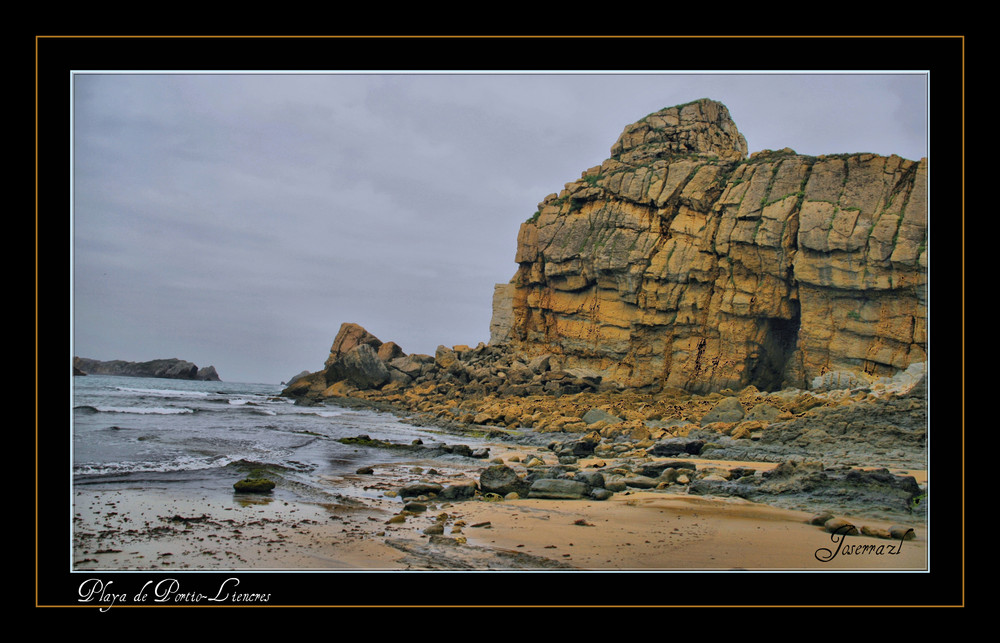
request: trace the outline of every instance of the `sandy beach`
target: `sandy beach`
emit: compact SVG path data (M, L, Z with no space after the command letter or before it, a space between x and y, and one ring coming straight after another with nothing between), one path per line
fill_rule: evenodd
M172 570L199 571L327 570L358 571L429 570L607 570L923 570L927 568L926 526L912 523L916 538L901 541L857 535L844 538L809 523L812 513L776 508L735 498L714 498L659 491L629 490L604 501L531 499L443 501L427 498L422 511L403 511L403 502L390 491L408 467L395 464L396 472L384 467L377 476L344 476L328 482L345 493L336 501L307 501L280 487L271 494L238 494L223 490L204 490L178 497L175 490L151 488L94 489L81 486L74 491L75 571ZM843 515L858 527L889 528L894 522Z
M802 600L824 604L832 598L899 600L896 594L864 584L831 594L829 587L849 580L827 572L867 573L902 572L928 577L930 553L926 506L927 472L921 463L922 448L869 429L867 442L823 439L816 428L849 425L855 416L870 425L880 406L834 402L825 415L811 415L777 424L773 434L736 440L712 423L674 435L636 420L627 432L597 422L589 432L500 429L448 420L452 413L396 416L363 410L327 418L321 412L345 407L305 406L313 423L264 436L282 446L308 444L278 466L252 465L275 486L264 493L237 492L233 484L251 478L251 464L223 467L202 475L170 474L82 478L72 488L73 541L70 582L89 604L91 587L124 587L134 593L157 581L165 591L178 584L239 582L253 600L270 605L371 606L521 605L666 604L681 600L713 605ZM676 591L695 582L710 586L717 573L821 574L824 592L805 594L784 583L778 593ZM626 574L630 591L604 596L577 592L582 580L611 578ZM563 396L556 399L516 398L519 403L549 404L565 414L571 405L594 407L597 400ZM111 427L107 437L149 436L127 444L152 445L165 434L157 427L129 432ZM695 418L720 401L693 398L685 403ZM621 394L614 397L625 411L649 402ZM830 531L837 521L847 521L858 530L851 535ZM465 579L490 586L487 591L464 593ZM327 436L319 431L338 422L352 428ZM685 579L664 593L660 586L675 573ZM520 577L509 592L496 590L511 577ZM366 431L388 431L381 439Z

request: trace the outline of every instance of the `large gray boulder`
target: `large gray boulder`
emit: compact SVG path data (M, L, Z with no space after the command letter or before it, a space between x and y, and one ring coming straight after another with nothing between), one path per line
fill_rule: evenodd
M580 439L561 443L553 443L549 445L549 448L560 456L570 455L576 457L586 457L593 454L600 441L599 437L586 436Z
M453 500L465 499L474 497L478 488L475 480L471 479L462 479L454 482L445 487L439 494L442 498Z
M550 499L581 499L589 495L591 488L586 484L576 480L552 478L536 479L531 485L528 496L529 498Z
M782 415L782 411L775 407L765 403L759 403L750 410L746 417L747 420L755 420L767 422L773 422Z
M414 379L421 376L424 370L424 365L428 363L433 363L433 358L428 356L414 355L403 356L388 361L390 367Z
M423 496L441 493L444 489L443 485L436 483L421 481L407 484L400 488L398 492L399 496L405 498Z
M529 490L529 484L518 476L515 470L505 465L493 465L483 470L480 476L479 486L482 493L492 493L503 496L513 492L523 495Z
M384 343L377 348L377 356L384 362L389 362L394 359L405 357L405 353L399 345L394 342L390 341Z
M595 488L604 488L605 484L605 479L603 474L598 471L580 471L575 474L574 479L587 485L592 489Z
M527 366L534 374L541 374L549 370L551 362L553 356L550 354L545 354L531 359Z
M738 422L744 418L744 411L737 397L726 397L716 404L711 411L704 416L701 421L701 426L716 422Z
M668 438L660 441L653 445L648 451L652 456L667 457L676 456L685 454L692 455L699 455L705 444L705 440L679 437L680 438Z
M602 409L594 408L586 412L582 418L582 420L587 424L593 424L600 421L605 422L610 425L621 423L622 419Z
M345 354L330 365L327 370L326 378L329 383L346 380L360 389L378 388L390 380L390 373L384 362L378 358L376 350L370 344L359 344L351 349Z

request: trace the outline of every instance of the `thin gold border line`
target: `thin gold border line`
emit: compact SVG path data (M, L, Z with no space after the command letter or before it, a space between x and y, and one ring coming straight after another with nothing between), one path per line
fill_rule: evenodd
M329 35L321 36L295 35L276 36L260 35L221 36L205 35L182 35L172 36L150 35L48 35L40 34L35 36L35 138L35 178L34 183L35 213L34 238L35 246L35 285L34 292L35 336L34 340L35 378L35 607L97 607L93 605L39 605L38 536L39 532L38 441L38 347L39 293L38 289L39 141L39 41L43 39L77 39L92 38L115 39L178 39L241 38L274 39L296 38L311 39L387 39L468 38L491 39L522 38L596 39L622 38L637 39L724 39L728 38L751 39L815 39L880 38L909 39L913 38L958 39L961 44L961 72L960 76L961 98L961 167L960 171L961 217L960 247L961 263L961 303L960 362L962 367L960 409L962 443L965 443L965 176L965 36L961 34L947 35L891 35L887 36L869 35L812 36L764 35L753 36L737 35L709 36L673 35L579 35L575 36L515 35ZM447 607L452 608L477 607L621 607L604 605L522 605L414 605L410 606L364 605L320 606L265 605L271 607L383 608L388 607ZM963 539L961 546L961 604L924 605L919 607L965 607L965 571L966 551ZM844 606L817 605L809 606L792 605L788 606L726 605L733 607L899 607L895 605L866 605ZM961 507L962 532L965 533L965 481L963 476L961 483L962 494ZM679 607L724 607L720 605L649 605L632 607L662 608ZM237 605L198 606L199 607L249 607ZM965 454L963 445L962 455L963 471L965 470ZM135 605L122 605L117 607L142 607Z
M967 471L965 457L965 446L966 442L965 427L965 316L965 164L965 42L963 37L961 44L961 98L960 132L961 140L960 178L961 184L961 229L960 233L961 241L960 245L961 281L961 321L960 338L961 362L960 409L962 444L961 451L962 464L961 489L961 532L963 536L961 540L961 602L964 607L966 586L965 579L966 552L964 535L966 531L965 471Z
M662 35L658 34L636 35L597 34L589 35L527 34L425 34L421 35L403 34L326 34L292 34L282 35L248 34L241 35L221 34L129 35L113 34L105 35L37 34L35 39L205 39L530 39L534 40L549 39L586 39L590 40L605 39L779 39L787 40L846 39L959 39L963 41L963 68L964 66L964 34L928 35L872 35L868 34L846 35L783 35L779 34L745 35Z

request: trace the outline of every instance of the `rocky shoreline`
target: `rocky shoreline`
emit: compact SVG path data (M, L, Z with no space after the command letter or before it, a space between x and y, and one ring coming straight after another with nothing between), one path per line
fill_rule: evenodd
M76 489L75 542L76 569L202 569L499 570L885 569L921 570L927 565L927 395L922 364L891 377L867 380L857 375L828 373L809 390L760 391L753 387L699 395L668 388L631 388L562 366L556 354L524 360L504 346L441 347L435 356L405 355L397 345L387 347L360 326L344 324L326 369L295 378L282 394L303 405L379 410L427 430L422 438L400 444L362 434L333 438L356 449L357 468L301 484L296 471L262 470L254 463L235 463L229 488L175 490L85 484Z
M754 386L702 395L666 388L629 389L577 369L563 369L557 355L543 355L526 361L502 346L439 347L435 355L407 355L394 343L385 344L356 324L343 324L324 370L295 378L282 393L305 405L332 404L390 411L408 422L534 449L528 457L506 460L483 453L459 454L482 460L478 480L463 480L460 486L428 482L420 489L397 489L402 496L456 499L477 497L604 500L615 494L642 490L744 500L824 515L859 515L923 524L928 504L926 480L927 412L925 368L919 363L895 376L867 379L856 374L832 373L816 379L811 390L758 391Z

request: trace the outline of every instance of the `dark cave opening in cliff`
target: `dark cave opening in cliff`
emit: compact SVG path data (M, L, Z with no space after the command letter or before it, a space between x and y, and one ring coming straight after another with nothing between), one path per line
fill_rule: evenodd
M800 317L797 305L791 318L769 318L765 320L765 333L758 357L750 366L750 383L762 391L773 391L783 388L788 365L797 347L800 324Z

